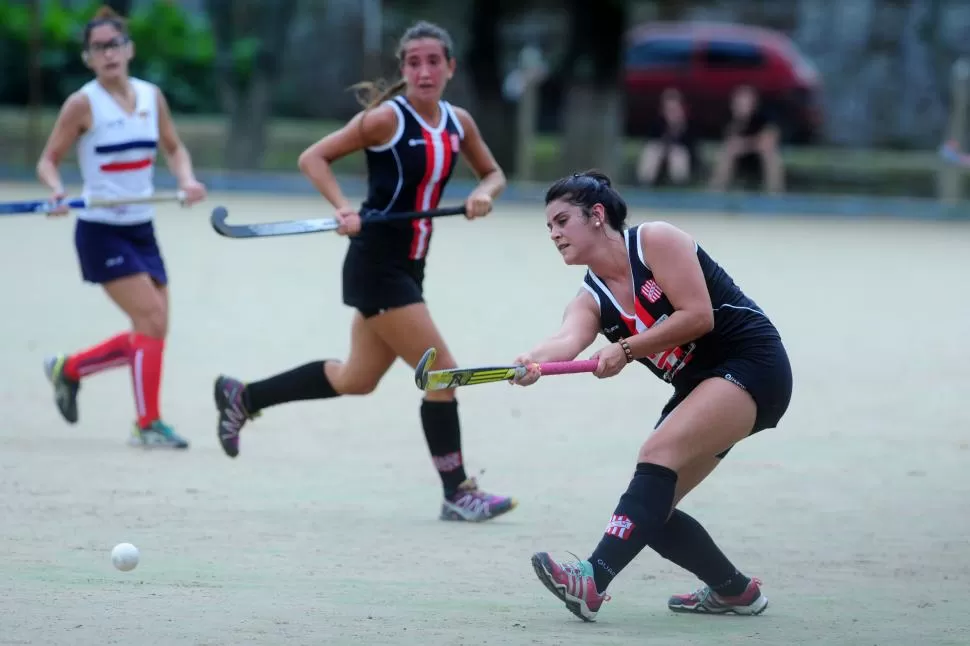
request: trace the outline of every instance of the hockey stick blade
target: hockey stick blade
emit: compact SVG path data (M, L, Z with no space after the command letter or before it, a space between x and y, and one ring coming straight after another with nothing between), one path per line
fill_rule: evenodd
M213 210L210 221L214 230L221 236L240 239L281 236L333 231L339 227L339 222L334 218L304 219L236 225L227 223L228 213L226 207L220 206ZM464 214L466 209L463 205L426 211L383 214L375 212L362 215L362 227L373 223Z
M416 382L419 388L427 391L442 390L460 387L507 381L526 373L526 367L518 365L508 365L506 366L487 366L471 368L446 369L434 371L425 370L422 376L416 376ZM595 371L598 365L598 359L538 363L540 374L544 376L569 374L588 373Z

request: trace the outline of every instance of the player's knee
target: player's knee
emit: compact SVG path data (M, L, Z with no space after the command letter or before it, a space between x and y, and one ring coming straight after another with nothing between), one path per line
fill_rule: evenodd
M653 437L645 442L641 447L637 457L638 463L651 463L667 467L675 471L678 470L683 460L683 456L679 455L678 447L674 446L667 442L662 442L652 441Z
M340 380L339 388L339 392L344 395L358 396L371 394L377 389L380 379L361 375L359 376L349 375Z
M141 334L155 338L163 338L167 337L168 319L167 313L163 307L156 307L138 311L131 314L134 331Z

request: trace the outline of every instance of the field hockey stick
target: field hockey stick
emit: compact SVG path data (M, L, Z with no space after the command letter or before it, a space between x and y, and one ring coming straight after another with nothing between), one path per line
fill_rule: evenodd
M417 365L415 372L415 383L420 390L431 391L510 380L514 378L524 376L527 372L526 366L512 365L430 370L436 358L436 349L432 347L427 350ZM594 372L598 365L598 359L536 363L542 376L586 373Z
M340 227L337 218L302 219L250 224L227 224L228 211L223 205L213 209L210 220L213 228L219 235L231 238L253 238L303 234L333 231ZM375 211L365 212L361 218L362 227L374 223L415 219L420 218L458 215L466 213L465 205L436 209L420 212L383 213Z
M127 205L171 202L176 201L184 204L186 197L185 192L180 191L173 193L161 193L146 197L110 199L103 199L75 198L57 203L49 200L24 201L0 203L0 215L14 215L40 213L48 213L62 206L66 206L70 209L110 208Z

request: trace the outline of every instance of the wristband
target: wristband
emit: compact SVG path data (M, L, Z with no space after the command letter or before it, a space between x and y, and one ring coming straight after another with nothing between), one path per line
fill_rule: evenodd
M629 344L625 338L621 338L618 342L624 352L626 356L626 362L629 363L633 361L633 354Z

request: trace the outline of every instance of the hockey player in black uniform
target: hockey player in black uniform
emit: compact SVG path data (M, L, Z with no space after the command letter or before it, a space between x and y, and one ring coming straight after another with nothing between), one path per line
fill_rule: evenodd
M537 577L577 616L592 622L605 599L608 584L646 546L696 575L705 585L697 591L671 597L667 606L675 612L759 614L768 606L758 580L746 577L726 558L700 524L676 507L680 500L709 475L734 444L753 433L776 426L788 408L792 391L792 370L779 332L764 312L688 234L665 222L650 222L627 228L627 206L604 174L592 171L560 179L549 188L545 197L547 225L552 239L567 265L588 266L579 294L568 304L560 331L515 361L531 369L514 383L528 385L541 378L533 363L574 359L602 333L611 343L594 355L600 362L594 374L602 379L616 375L629 363L637 361L674 387L674 394L664 408L652 434L641 447L630 487L621 497L599 544L585 561L557 562L545 551L532 556Z
M368 174L368 194L362 207L383 212L425 211L436 208L461 154L480 180L465 202L468 219L486 216L507 182L468 111L442 100L442 93L455 71L454 47L448 33L436 25L420 21L404 33L397 53L403 78L386 90L375 84L363 84L365 109L353 117L344 127L320 140L300 155L299 167L334 208L341 226L338 232L351 236L343 268L343 302L356 309L351 332L351 348L347 360L317 360L250 384L224 375L215 380L215 401L219 414L218 436L224 451L233 458L239 453L239 435L244 424L266 408L286 402L370 394L398 357L414 367L428 347L438 348L437 366L444 368L456 365L423 300L424 270L432 236L431 218L369 225L361 231L360 215L343 194L330 167L332 162L354 152L365 151ZM514 498L486 493L465 473L457 405L452 389L427 393L420 406L420 416L433 463L440 476L444 493L440 519L475 522L489 520L515 508Z

